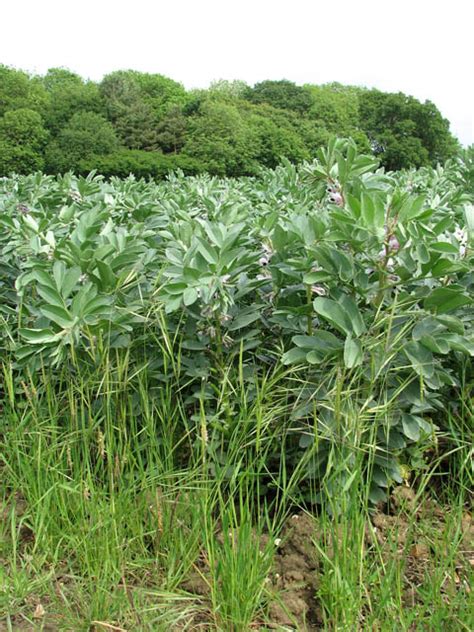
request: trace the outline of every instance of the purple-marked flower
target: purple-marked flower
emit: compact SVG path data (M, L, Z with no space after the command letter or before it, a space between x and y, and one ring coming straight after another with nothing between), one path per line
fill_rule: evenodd
M393 252L397 252L400 248L400 244L396 236L392 234L389 238L388 242L389 250Z
M454 232L454 235L457 241L463 244L467 243L467 231L464 229L457 226Z
M330 194L329 199L330 201L338 206L342 207L344 203L341 193L337 192L334 192Z
M311 287L311 291L319 296L325 296L327 295L327 291L323 286L319 285L312 285Z

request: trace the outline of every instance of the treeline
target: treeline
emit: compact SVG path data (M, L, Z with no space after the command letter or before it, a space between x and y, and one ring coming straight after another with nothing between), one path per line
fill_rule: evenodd
M165 76L127 70L110 73L99 83L83 80L79 75L62 68L50 69L45 76L32 76L22 71L0 65L0 175L41 170L51 174L71 170L84 174L94 169L106 175L127 176L131 171L138 176L159 178L178 168L190 174L206 171L220 175L237 176L255 174L260 166L275 167L283 156L294 162L312 158L317 148L326 144L331 135L352 136L362 151L371 150L380 157L382 165L389 169L428 165L443 161L455 154L459 146L449 129L449 123L431 101L423 103L402 93L384 93L377 90L337 84L299 86L289 81L264 81L252 87L240 81L217 81L205 90L186 90L181 84Z

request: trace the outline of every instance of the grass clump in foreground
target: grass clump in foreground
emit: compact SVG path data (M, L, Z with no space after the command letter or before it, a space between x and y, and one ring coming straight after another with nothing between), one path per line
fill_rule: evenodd
M308 477L320 457L318 448L326 430L316 431L297 468L288 468L292 435L302 430L288 422L295 408L291 390L302 377L298 370L279 367L257 381L256 398L237 408L224 462L212 440L211 422L202 408L199 433L187 428L186 410L170 375L169 391L152 400L145 369L125 378L124 364L114 368L110 359L95 374L70 376L63 389L51 388L51 374L36 375L17 392L6 369L2 441L1 614L5 629L110 630L249 630L253 629L346 630L462 630L471 628L473 527L467 505L472 484L471 451L472 402L460 401L463 416L449 416L450 427L438 436L439 451L409 485L399 485L384 505L370 502L366 472L375 466L377 448L362 439L360 409L340 410L339 426L322 480ZM220 382L222 407L247 395L230 376ZM334 376L333 403L355 401L338 376ZM132 411L140 400L146 413L138 422Z

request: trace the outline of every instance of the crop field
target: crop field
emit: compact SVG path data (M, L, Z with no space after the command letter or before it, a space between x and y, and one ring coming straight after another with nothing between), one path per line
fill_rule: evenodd
M288 162L248 178L186 177L179 172L160 183L133 178L24 175L0 180L0 630L219 630L225 632L256 630L472 630L474 524L471 517L474 372L474 211L473 168L466 155L435 168L387 173L350 141L334 140L311 161L296 167Z

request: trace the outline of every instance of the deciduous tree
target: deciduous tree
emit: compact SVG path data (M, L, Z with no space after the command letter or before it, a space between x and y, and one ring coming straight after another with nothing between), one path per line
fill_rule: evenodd
M93 155L107 155L118 149L119 144L113 126L102 116L94 112L78 112L72 117L67 126L62 129L57 138L49 147L47 153L47 171L65 171L76 168L80 160L88 158Z
M257 84L246 91L245 96L248 100L254 103L266 103L276 108L296 111L301 114L307 113L312 104L311 96L309 92L306 88L298 86L293 82L286 80L272 81L274 80L267 80Z
M376 90L361 91L359 98L361 126L369 138L373 150L380 158L383 165L388 169L396 169L433 164L446 160L456 152L457 143L449 130L449 122L442 117L438 109L430 102L421 103L413 97L400 93L386 93Z
M44 128L41 116L35 111L25 108L7 111L0 119L0 174L5 175L11 172L26 173L42 169L44 165L43 150L48 137L47 132Z
M78 75L62 68L51 68L42 80L49 97L49 101L45 113L45 124L54 136L65 126L74 114L83 111L93 112L105 114L105 108L97 84L92 82L86 82Z

